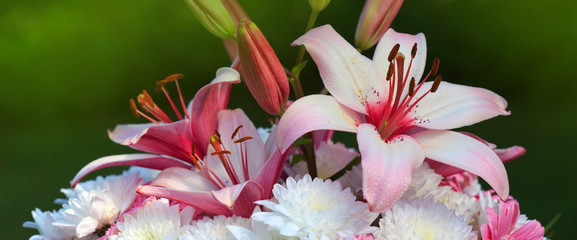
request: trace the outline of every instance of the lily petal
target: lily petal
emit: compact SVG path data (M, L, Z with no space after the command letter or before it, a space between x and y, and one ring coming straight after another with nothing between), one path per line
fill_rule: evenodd
M524 147L520 146L514 146L504 149L496 149L494 150L497 155L498 155L502 162L507 163L512 161L520 157L526 153L526 149Z
M414 108L414 113L411 115L416 118L415 125L430 129L452 129L470 125L492 118L499 115L508 115L511 113L506 110L507 106L506 100L500 96L486 89L455 84L442 81L437 91L426 96L418 103L418 107ZM425 82L421 89L427 90L431 88L433 82ZM419 91L416 96L420 96L426 91Z
M210 136L214 134L217 127L217 115L219 111L226 108L228 102L231 84L240 82L240 76L238 72L231 68L224 67L219 69L218 70L215 79L209 84L200 89L195 96L193 100L189 105L190 121L193 137L198 148L201 153L206 154L204 151L208 145Z
M153 181L150 185L161 187L169 188L175 190L190 192L208 192L213 191L218 189L209 179L195 171L190 170L185 168L174 167L166 169L159 173L157 177Z
M384 77L377 69L376 65L369 59L361 54L343 38L329 25L325 25L311 30L293 42L292 45L304 45L311 56L317 65L324 84L329 92L342 104L362 114L368 114L367 105L378 105L377 103L384 99L386 94L385 90Z
M215 199L230 209L234 215L245 217L247 218L250 217L256 205L254 202L258 200L263 200L263 188L253 181L248 181L242 184L239 184L216 191L211 191Z
M261 186L264 192L263 199L267 199L271 197L273 187L280 177L284 164L283 160L286 159L286 153L282 154L277 150L270 156L254 180L257 183Z
M158 155L150 154L123 154L121 155L115 155L103 157L95 160L88 164L79 171L71 182L71 186L75 187L78 182L85 176L90 173L100 169L109 167L114 166L136 166L159 170L163 170L170 167L191 168L188 164L176 159L164 157Z
M234 214L228 208L218 201L213 197L212 193L208 192L189 192L169 189L167 188L147 185L137 188L137 192L146 196L154 196L158 198L165 198L179 202L188 205L205 212L215 215L220 215L231 216Z
M400 135L386 142L382 140L379 134L373 125L369 124L361 124L358 128L357 139L362 158L363 184L362 184L364 196L368 203L372 212L383 212L391 208L396 200L398 200L407 188L411 181L413 172L421 165L425 157L425 154L417 141L410 136L406 135Z
M390 28L383 36L376 47L373 60L382 73L387 73L389 65L388 57L391 51L396 44L400 45L398 53L404 54L406 60L405 61L403 72L407 78L409 80L413 77L418 81L420 80L423 74L426 63L427 48L425 35L421 33L414 35L403 33L397 33L394 29ZM415 43L417 44L417 51L415 57L412 61L411 67L407 77L406 73L409 69L412 48ZM408 87L405 87L405 92L408 92ZM405 81L407 86L410 81Z
M159 125L153 125L147 128L145 128L140 132L131 136L131 135L149 124L138 124L118 125L113 131L109 131L109 137L114 141L132 148L146 152L166 155L186 161L188 161L192 152L193 141L190 134L190 121L186 119L172 123Z
M412 135L421 145L425 152L427 158L459 168L479 176L485 180L499 195L503 199L507 199L509 192L509 187L507 174L503 164L495 152L485 144L469 136L451 131L445 130L426 130Z
M143 124L124 124L118 125L113 129L115 130L108 130L108 135L111 140L116 143L121 144L125 141L133 138L133 137L141 135L142 132L151 127L156 126L160 126L154 123L145 123Z
M223 146L230 152L229 157L234 169L236 169L238 177L240 178L241 182L244 182L254 178L265 162L265 157L264 144L260 138L257 129L241 109L237 109L233 110L221 110L218 114L218 130L221 135L221 141ZM246 165L248 172L248 178L245 178L240 170L243 170L243 159L246 160ZM254 137L241 143L235 143L235 141L243 137ZM208 158L220 162L217 155L207 155ZM239 126L243 126L236 133L235 131ZM211 145L209 152L214 150ZM234 132L235 136L231 136Z
M304 134L311 131L318 130L328 129L349 132L355 132L357 127L362 121L361 117L354 111L341 104L333 97L324 95L310 95L299 99L292 104L283 115L278 124L278 130L276 140L281 153L284 153L291 145L295 141Z

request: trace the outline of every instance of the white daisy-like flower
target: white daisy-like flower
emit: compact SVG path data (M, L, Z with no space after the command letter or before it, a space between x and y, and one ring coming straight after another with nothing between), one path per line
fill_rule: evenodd
M182 230L182 227L189 225L192 222L194 211L191 207L186 207L180 211L178 204L170 206L169 199L159 199L151 198L146 201L142 207L133 212L124 215L120 221L116 223L116 228L118 232L108 238L111 240L146 240L169 239L177 239Z
M313 181L309 175L305 175L302 179L297 182L290 176L286 182L286 188L278 184L274 185L273 192L276 202L265 200L255 202L271 210L271 212L257 212L252 215L253 220L266 224L273 231L290 239L329 239L348 238L356 234L370 233L377 229L369 226L379 213L369 212L369 207L367 203L355 201L356 198L349 189L342 190L341 185L338 181L334 182L317 178Z
M440 202L449 208L455 211L457 215L463 216L467 219L468 223L472 223L479 210L476 198L466 193L456 192L449 186L439 186L442 179L442 176L434 172L427 163L423 163L413 174L413 179L403 197L408 200L412 200L418 198L432 197L435 202Z
M43 212L38 208L31 212L33 217L34 222L28 221L23 224L23 227L38 229L39 234L31 236L28 240L68 240L72 239L76 237L74 229L70 230L65 228L53 225L54 222L58 221L61 217L61 213L56 211L49 211Z
M220 215L213 218L205 217L204 219L196 221L192 225L184 227L181 232L179 239L182 240L233 240L238 239L230 231L227 227L234 226L249 229L251 228L251 220L249 219L236 216L227 217Z
M143 182L137 173L127 173L117 176L112 175L105 178L99 177L95 180L79 183L75 189L63 189L62 191L66 196L70 197L67 202L63 206L62 220L53 224L59 225L75 227L77 237L80 238L92 235L102 235L108 227L113 226L118 217L130 207L137 195L136 188Z
M468 225L465 218L456 215L454 211L439 203L435 203L431 197L425 198L416 198L411 201L404 199L398 200L391 209L384 213L383 218L379 221L380 229L374 235L377 239L396 240L471 240L476 239L476 233L472 231L472 226Z

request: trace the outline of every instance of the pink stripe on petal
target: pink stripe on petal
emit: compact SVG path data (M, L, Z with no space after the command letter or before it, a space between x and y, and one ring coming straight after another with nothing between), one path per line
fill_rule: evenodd
M383 141L373 125L367 124L361 124L358 129L357 139L362 159L363 181L363 194L369 205L372 212L384 212L392 207L395 201L399 199L407 188L411 181L414 170L420 166L425 157L423 150L417 141L410 136L406 135L399 135L387 142Z
M162 187L150 186L142 186L137 188L137 192L144 195L149 196L154 196L158 198L165 198L179 202L188 205L205 212L215 215L219 215L232 216L233 214L231 210L218 201L213 197L212 193L208 192L189 192L174 190Z

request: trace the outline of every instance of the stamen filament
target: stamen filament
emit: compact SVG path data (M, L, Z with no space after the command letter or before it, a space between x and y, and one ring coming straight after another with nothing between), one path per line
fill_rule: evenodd
M164 87L161 88L161 89L165 95L171 106L173 110L176 114L179 120L181 120L183 119L181 114L180 113L177 109L175 105L170 97L168 93Z

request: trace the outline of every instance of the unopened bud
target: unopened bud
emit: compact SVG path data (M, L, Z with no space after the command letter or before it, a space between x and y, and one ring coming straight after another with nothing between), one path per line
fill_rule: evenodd
M284 69L270 45L258 27L253 22L245 21L240 21L238 31L238 40L239 58L240 62L239 71L251 93L262 108L270 114L278 115L285 106L288 100L289 90L288 80Z
M236 36L235 32L236 26L231 15L220 0L186 0L191 7L196 17L207 30L216 36L220 38L230 38L234 39Z
M398 12L404 0L366 0L365 4L358 23L355 36L355 43L358 49L364 50L370 48L376 44L387 30Z
M330 0L309 0L309 3L313 11L319 12L323 10L327 7L330 2Z

